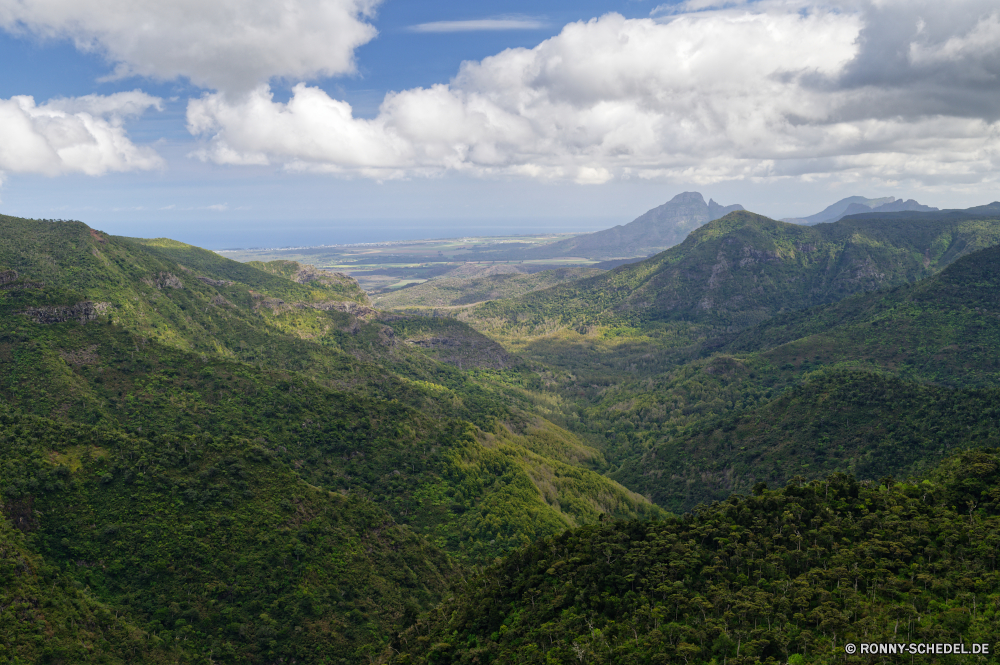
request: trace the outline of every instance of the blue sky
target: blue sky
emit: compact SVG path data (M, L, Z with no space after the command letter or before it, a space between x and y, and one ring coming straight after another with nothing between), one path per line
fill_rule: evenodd
M628 221L679 192L692 190L778 218L810 214L847 195L898 196L941 207L964 207L1000 199L996 168L1000 162L1000 15L992 2L967 1L944 7L919 0L806 2L779 1L667 4L638 1L460 3L395 0L181 0L166 5L148 0L0 0L0 213L32 217L79 219L109 232L145 236L169 236L210 247L297 245L469 234L593 230Z

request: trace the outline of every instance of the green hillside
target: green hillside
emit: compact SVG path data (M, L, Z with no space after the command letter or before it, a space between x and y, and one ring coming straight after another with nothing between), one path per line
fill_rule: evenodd
M884 373L913 381L951 387L996 387L1000 341L994 321L1000 310L995 293L1000 289L1000 248L991 248L966 255L932 278L886 291L857 295L833 304L776 316L765 323L730 336L717 338L699 348L704 357L668 367L660 373L645 372L622 375L614 384L606 380L588 392L586 405L581 407L580 426L611 437L604 454L620 460L622 448L679 434L684 428L702 420L762 404L819 370L850 369ZM577 383L601 379L596 371L590 373L578 372Z
M7 566L21 587L4 590L26 601L31 592L39 600L35 619L74 638L51 662L90 662L89 654L76 661L76 640L86 639L97 663L105 653L133 663L139 654L179 657L191 662L267 662L306 658L320 662L355 662L362 652L379 651L386 636L408 614L432 606L458 568L449 558L363 496L335 494L305 483L265 445L236 437L181 437L156 433L141 439L112 429L67 425L3 409L0 415L0 489L4 502L4 548L12 545L32 552L20 566ZM50 648L32 637L32 624L5 624L7 649L25 658ZM45 575L44 585L24 576Z
M867 361L905 376L952 385L996 385L1000 368L997 358L1000 340L996 324L1000 311L1000 247L992 247L959 259L935 277L883 293L855 297L825 307L779 316L730 340L721 340L717 347L729 352L769 351L772 358L806 357L813 349L820 349L831 358Z
M759 482L782 487L794 476L813 478L836 472L847 473L863 479L913 475L957 449L986 445L1000 447L1000 389L956 390L905 381L878 373L855 371L815 372L802 384L757 407L702 420L642 452L626 459L612 477L668 508L683 513L699 504L724 499L733 493L747 493Z
M1000 219L930 213L897 213L866 218L852 217L833 224L807 227L779 222L743 210L709 223L691 233L683 243L645 261L619 267L609 273L508 300L484 303L465 319L496 335L522 336L543 333L562 328L615 327L649 328L667 338L671 326L700 327L702 335L722 333L755 325L779 313L836 301L855 293L886 288L930 276L963 255L1000 243Z
M1000 603L1000 578L995 567L1000 540L1000 454L994 449L966 453L946 460L922 479L860 483L842 473L808 483L795 480L777 491L755 486L753 496L730 498L682 517L654 523L624 522L575 529L520 550L469 581L437 610L404 633L393 645L392 663L531 663L626 662L708 664L874 662L870 655L845 656L845 644L892 643L988 643L991 656L913 656L935 663L992 662L997 647L995 629Z
M9 471L0 479L8 519L27 501L44 517L28 536L26 550L117 612L149 642L154 635L195 662L356 661L437 599L449 578L532 540L607 516L653 518L664 512L598 472L607 467L601 452L531 411L530 387L539 381L494 343L460 322L378 316L354 281L290 262L246 266L178 242L110 237L78 224L2 218L0 258L0 396L9 407L12 431L3 449ZM266 580L267 571L284 570L281 585Z
M241 264L180 242L112 237L77 223L0 218L0 542L0 660L27 662L353 663L358 662L829 662L848 639L988 640L1000 592L995 574L1000 432L1000 298L1000 219L990 207L978 211L858 216L805 228L738 211L704 225L679 246L638 264L471 308L457 319L379 312L353 279L292 261Z

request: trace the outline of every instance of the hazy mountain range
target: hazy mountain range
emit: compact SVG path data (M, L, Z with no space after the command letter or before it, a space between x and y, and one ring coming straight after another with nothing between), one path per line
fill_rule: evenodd
M724 206L710 199L707 203L700 192L682 192L664 204L648 211L629 223L600 231L581 235L530 250L524 253L524 258L540 259L544 258L577 257L606 261L650 256L681 243L692 231L731 212L745 210L741 204ZM851 196L832 204L819 213L803 218L789 218L782 221L803 225L812 225L837 221L848 215L876 212L895 212L908 211L931 212L939 209L921 204L912 199L902 200L894 197L872 198Z
M852 196L840 200L820 212L804 218L785 218L781 221L799 224L810 225L835 222L849 215L876 212L898 212L907 211L928 212L937 211L938 208L919 204L915 199L902 200L891 196L880 198L867 198L859 196Z

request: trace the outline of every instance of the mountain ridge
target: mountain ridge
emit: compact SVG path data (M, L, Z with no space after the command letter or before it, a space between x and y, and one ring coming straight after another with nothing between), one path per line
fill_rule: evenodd
M832 223L850 215L869 213L894 212L936 212L938 208L920 204L913 199L906 200L898 199L892 196L877 198L867 198L860 196L852 196L837 201L818 213L802 218L784 218L780 221L805 225L814 225L824 223Z
M693 230L730 212L744 209L738 204L723 206L711 200L707 203L699 192L685 192L675 196L668 202L650 210L629 223L589 234L585 234L530 250L524 253L525 258L549 258L563 256L576 256L604 260L628 258L651 255L680 243Z

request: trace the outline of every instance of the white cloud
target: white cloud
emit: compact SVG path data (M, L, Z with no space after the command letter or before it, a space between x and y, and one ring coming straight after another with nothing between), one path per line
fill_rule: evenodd
M442 33L480 31L529 30L539 29L545 27L545 23L539 19L523 17L504 18L469 20L447 21L441 21L418 24L410 27L408 31L422 33Z
M102 53L116 65L114 79L138 74L165 80L186 75L197 85L232 92L242 92L274 77L301 79L354 72L354 49L374 38L377 32L365 19L371 16L380 0L153 0L0 0L0 28L10 31L25 31L47 37L72 39L80 50Z
M188 103L189 130L206 139L199 158L227 164L281 164L288 168L381 178L436 174L450 171L601 183L613 178L663 178L702 184L731 179L839 177L923 182L978 182L993 179L1000 164L1000 127L996 102L1000 48L993 37L997 20L992 3L973 0L939 7L927 2L845 0L829 8L777 0L715 9L702 2L688 3L695 12L658 19L628 20L615 14L571 25L533 49L511 49L478 62L466 62L451 83L388 94L376 119L355 119L350 106L305 83L296 86L288 103L275 103L265 85L239 103L213 93Z
M1000 41L1000 9L991 14L980 18L971 29L963 34L950 37L942 43L927 43L915 41L910 44L909 55L912 62L918 65L942 61L956 62L968 59L977 60L991 55L996 56L998 50L997 46ZM926 28L926 24L921 18L916 29L921 34Z
M84 97L57 99L38 106L31 96L16 96L5 100L0 98L0 171L11 173L35 173L49 175L72 173L100 175L110 171L148 170L162 167L163 161L152 148L136 146L129 140L123 126L124 118L137 115L150 108L161 109L161 100L138 91L103 96L91 95Z

